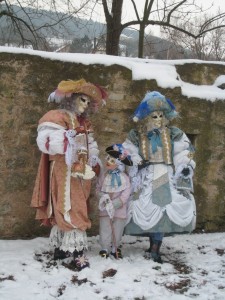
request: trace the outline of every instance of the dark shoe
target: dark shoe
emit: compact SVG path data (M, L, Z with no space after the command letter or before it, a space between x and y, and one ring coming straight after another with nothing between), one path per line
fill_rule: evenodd
M118 248L116 252L111 252L110 255L111 255L115 258L118 259L122 259L123 258L122 253L120 248Z
M152 251L150 255L151 255L151 257L155 263L156 262L162 264L163 262L160 255L156 252L154 252Z
M58 248L55 248L54 253L53 259L55 260L59 260L67 258L71 256L72 254L68 252L66 252Z
M153 241L152 237L150 235L149 240L149 244L150 242L149 248L145 250L146 255L147 254L152 252L152 247L154 242Z
M162 244L162 241L156 241L156 242L152 244L151 251L150 255L153 260L154 261L162 264L163 262L160 255L160 248Z
M80 271L85 268L90 266L90 265L87 258L83 253L83 251L74 251L73 256L74 254L74 260L75 268L79 271Z
M101 250L99 253L100 256L104 258L108 258L109 256L108 252L105 250Z

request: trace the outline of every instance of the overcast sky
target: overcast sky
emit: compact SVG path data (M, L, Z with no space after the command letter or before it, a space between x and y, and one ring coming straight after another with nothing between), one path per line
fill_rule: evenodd
M221 12L225 12L225 0L197 0L196 2L199 6L203 5L201 6L205 9L209 9L206 12L207 14L214 13L218 12L219 7L221 11ZM123 17L123 22L130 20L135 18L134 10L130 0L124 0L124 4ZM141 11L143 11L143 8L146 0L139 0L135 2L137 6L141 16ZM99 11L97 17L96 15L97 20L100 20L101 22L105 22L103 11L101 11L103 10ZM159 26L151 26L151 30L155 35L159 35Z
M61 10L65 11L65 9L67 6L67 0L56 0L52 1L48 0L41 0L37 1L31 0L21 0L20 3L34 3L40 7L47 9L50 8L50 3L55 3L57 7ZM212 4L213 6L210 10L210 12L214 11L216 12L219 6L224 13L225 11L225 0L197 0L195 1L198 5L202 5L205 8L209 8ZM123 6L125 9L123 14L126 19L129 18L130 20L134 14L133 8L131 2L131 0L123 0L124 2L124 6ZM97 1L100 3L94 8L98 10L98 12L92 16L99 19L104 22L104 15L101 3L101 1ZM146 0L135 0L136 4L140 12L143 8ZM79 6L79 3L84 3L88 0L70 0L71 3L74 3L74 6L77 7ZM14 4L18 4L19 0L8 0L7 2L11 4L16 3ZM95 2L95 0L91 1ZM178 1L173 1L176 2ZM193 1L188 1L191 2Z
M220 7L221 12L225 12L225 0L196 0L195 2L200 6L202 5L203 9L208 9L206 14L216 14ZM41 8L50 9L50 3L55 3L58 9L64 12L66 11L67 4L67 0L56 0L52 1L48 0L41 0L37 1L31 0L21 0L20 3L24 3L33 2ZM101 1L97 1L100 3L95 6L94 13L93 10L93 6L89 11L86 6L84 12L85 14L85 18L89 19L90 18L101 23L105 23L105 19L102 4L101 6ZM130 0L124 0L123 11L123 23L130 20L134 19L135 15L133 7ZM142 15L141 12L143 10L144 4L146 0L135 0L140 15ZM149 26L146 30L151 30L155 35L159 35L159 26ZM79 3L83 3L88 0L70 0L71 3L74 3L74 6L79 7ZM8 0L9 3L17 3L18 5L18 0ZM83 12L79 17L84 17ZM94 2L96 0L91 0ZM189 1L189 3L191 2L193 1Z

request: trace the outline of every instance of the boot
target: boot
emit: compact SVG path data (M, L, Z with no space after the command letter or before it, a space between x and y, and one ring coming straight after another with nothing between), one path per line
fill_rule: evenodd
M90 265L87 258L84 254L83 251L76 251L76 249L73 253L74 261L75 268L79 271L80 271L85 268L90 266Z
M99 253L100 256L104 258L108 258L109 256L108 251L106 250L101 250Z
M157 262L161 264L163 263L163 262L160 255L160 249L162 242L163 241L155 241L153 245L152 244L151 254L151 258L155 261L153 262Z
M60 260L70 257L72 254L68 252L66 252L62 250L59 248L55 248L54 251L53 259L56 260Z
M149 237L149 239L150 245L148 249L146 250L145 251L146 255L148 253L151 253L152 248L153 244L153 240L152 237Z
M112 255L114 258L118 259L122 259L123 258L122 253L120 248L118 248L117 247L116 252L111 252L110 255Z

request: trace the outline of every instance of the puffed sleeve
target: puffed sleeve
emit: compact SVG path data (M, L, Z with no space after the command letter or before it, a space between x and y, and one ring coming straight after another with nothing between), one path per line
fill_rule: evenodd
M188 138L184 132L181 133L183 134L179 134L179 136L174 139L173 146L174 157L173 158L175 169L176 170L182 166L191 166L193 170L194 169L196 165L195 161L193 160L193 156L195 151L193 146Z
M66 137L66 132L68 128L68 125L65 118L64 114L59 111L54 111L54 110L47 113L40 119L39 124L37 131L38 132L37 139L37 144L40 150L44 153L50 154L51 155L60 154L64 154L68 140Z
M136 130L131 130L129 133L127 138L122 145L129 153L131 157L131 159L134 165L138 165L143 159L142 158L139 154L139 147L137 134Z

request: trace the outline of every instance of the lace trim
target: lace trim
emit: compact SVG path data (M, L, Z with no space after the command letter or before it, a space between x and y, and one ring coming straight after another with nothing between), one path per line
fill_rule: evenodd
M74 229L70 231L64 231L60 230L58 226L56 224L52 229L50 234L49 241L50 247L55 248L59 248L64 251L68 251L72 253L76 250L77 251L81 251L88 248L87 236L85 231L82 231L78 229Z

